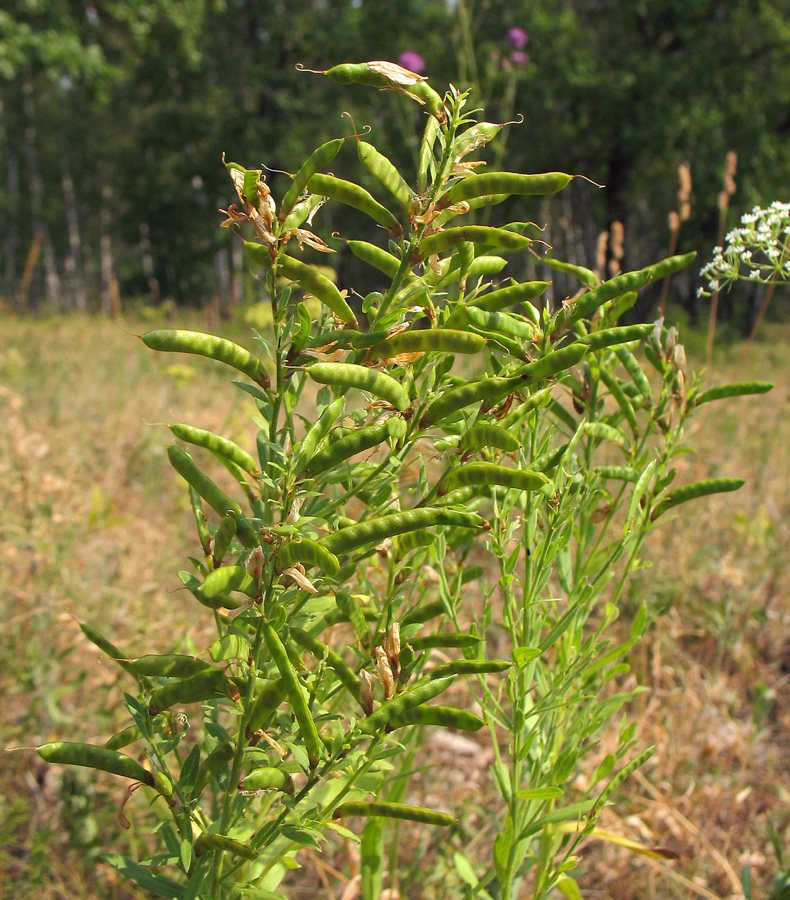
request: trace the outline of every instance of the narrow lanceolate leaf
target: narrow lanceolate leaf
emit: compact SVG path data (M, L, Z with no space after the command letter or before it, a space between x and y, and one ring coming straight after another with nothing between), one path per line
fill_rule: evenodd
M740 382L717 386L710 389L699 395L696 399L694 405L698 406L704 403L716 400L730 397L765 393L770 391L774 386L772 383L763 381L754 381L750 382Z
M651 521L655 521L660 516L669 509L693 499L713 494L738 490L745 484L745 480L737 478L717 478L692 483L673 490L660 500L651 513Z
M341 818L359 816L371 816L402 819L433 825L449 826L455 823L458 819L448 814L426 808L386 802L350 802L337 807L333 814L333 818Z

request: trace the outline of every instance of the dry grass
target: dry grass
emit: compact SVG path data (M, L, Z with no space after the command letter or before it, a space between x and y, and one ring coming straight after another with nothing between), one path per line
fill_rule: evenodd
M254 435L249 397L228 387L227 372L194 359L176 368L109 322L89 320L6 321L0 339L0 479L5 497L0 525L0 600L5 625L0 642L3 745L32 746L48 739L101 740L113 732L123 683L77 629L76 619L89 621L120 644L137 650L184 650L201 639L192 599L177 591L177 572L193 548L191 518L184 493L169 469L164 451L169 431L145 422L187 421L242 439ZM750 349L742 362L723 354L714 371L714 382L768 377L778 383L771 396L712 404L696 420L688 441L699 452L684 458L678 481L718 475L743 475L749 483L741 492L685 508L652 535L645 558L655 565L634 580L627 605L636 610L643 600L661 615L632 661L636 678L651 689L632 712L640 722L640 738L659 747L647 768L629 782L617 806L606 812L606 827L644 843L669 847L679 858L669 863L649 860L611 844L588 840L580 883L587 898L738 897L742 865L751 864L755 883L767 889L775 871L768 830L769 816L785 845L790 827L790 715L786 687L790 665L790 487L790 333L787 329ZM109 845L134 857L145 837L120 830L112 812L123 792L113 781L45 768L29 751L0 756L0 897L11 883L16 898L134 897L93 861ZM487 751L466 740L433 744L433 762L452 773L441 789L482 808L491 803ZM331 868L350 869L343 855L305 858L298 895L342 896L344 885ZM401 894L412 897L445 896L436 871L426 868L419 880L405 868ZM412 853L428 867L436 852L423 835L406 833Z

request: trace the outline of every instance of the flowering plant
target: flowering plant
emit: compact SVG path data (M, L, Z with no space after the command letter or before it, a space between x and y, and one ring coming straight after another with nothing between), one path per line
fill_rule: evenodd
M742 216L741 227L735 229L726 236L725 248L715 246L712 259L701 271L701 275L708 283L708 289L700 288L698 292L699 296L709 296L736 281L745 279L764 284L773 282L790 283L790 204L776 201L766 208L757 207ZM742 271L742 265L747 269L746 275Z

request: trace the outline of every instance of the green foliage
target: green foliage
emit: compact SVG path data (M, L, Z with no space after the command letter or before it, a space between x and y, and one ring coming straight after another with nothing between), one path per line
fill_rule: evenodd
M82 631L125 671L127 726L104 747L54 741L37 749L44 759L113 773L137 782L150 798L162 852L140 861L113 853L106 861L153 896L182 898L287 897L282 883L302 847L317 849L334 834L360 840L363 895L379 897L388 843L398 842L393 819L449 828L448 855L469 896L515 898L526 880L534 897L545 898L556 886L573 897L574 851L625 778L650 757L652 747L636 752L634 727L623 722L616 746L584 787L573 780L599 733L641 690L622 688L630 652L650 624L646 609L633 620L630 639L615 642L612 627L628 577L639 568L640 547L661 513L692 498L736 487L736 479L718 479L670 489L687 419L694 408L675 335L661 326L619 329L618 318L655 271L675 271L686 259L614 278L553 312L530 285L528 306L513 305L507 315L477 306L504 286L488 277L509 263L504 253L535 253L523 222L483 227L468 223L471 209L495 205L502 194L559 190L572 179L564 174L472 173L458 165L479 122L453 87L442 99L421 78L390 64L370 63L326 74L406 93L429 111L416 178L412 205L392 210L392 163L368 153L362 165L381 182L380 197L357 205L365 236L377 235L376 222L398 236L370 257L379 288L359 305L318 272L301 246L332 251L290 213L327 184L314 175L343 149L324 143L297 172L282 207L259 170L229 165L239 202L227 210L227 224L245 231L248 256L260 266L273 321L270 332L256 335L262 358L233 343L197 332L155 331L142 338L155 351L192 353L233 367L249 380L233 383L256 399L257 457L214 434L173 429L197 448L195 460L177 446L168 449L171 464L188 483L199 543L182 582L217 628L216 639L193 654L132 654L85 624ZM430 809L403 802L426 728L478 729L486 725L496 759L491 771L502 802L489 813L494 846L473 865L451 842L460 810ZM482 715L432 702L462 678L480 704ZM202 470L219 462L235 477L235 500ZM489 659L486 647L492 638L507 644L512 660ZM466 583L482 576L481 602L470 602ZM337 818L367 818L361 838ZM484 554L488 572L469 569L470 554ZM307 290L323 304L305 317ZM437 668L432 648L457 659ZM648 379L640 353L659 377Z

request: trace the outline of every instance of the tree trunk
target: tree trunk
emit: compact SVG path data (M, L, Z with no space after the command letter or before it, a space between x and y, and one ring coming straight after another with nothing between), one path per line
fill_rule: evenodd
M65 153L61 156L62 174L62 181L68 236L68 250L66 255L65 264L69 287L74 300L75 308L84 313L87 309L86 294L82 263L82 252L78 209L73 181Z
M100 214L100 257L102 312L107 315L120 313L120 308L117 283L115 279L112 253L111 234L112 215L111 214L112 188L109 180L105 180L102 187L102 202Z
M2 282L0 289L4 298L14 298L16 290L16 256L19 243L18 223L19 219L19 160L14 148L8 145L3 104L0 100L0 156L6 160L6 191L5 206L0 224L2 232Z
M61 307L61 287L48 226L43 215L43 184L39 169L36 148L36 133L34 88L32 76L29 67L25 72L22 86L24 114L27 120L24 131L23 149L31 196L31 208L34 231L41 234L41 243L47 293L47 299L56 310Z
M157 303L159 299L159 283L155 276L155 266L150 235L150 228L147 222L140 222L140 245L143 273L147 281L150 293L150 298L153 303Z

